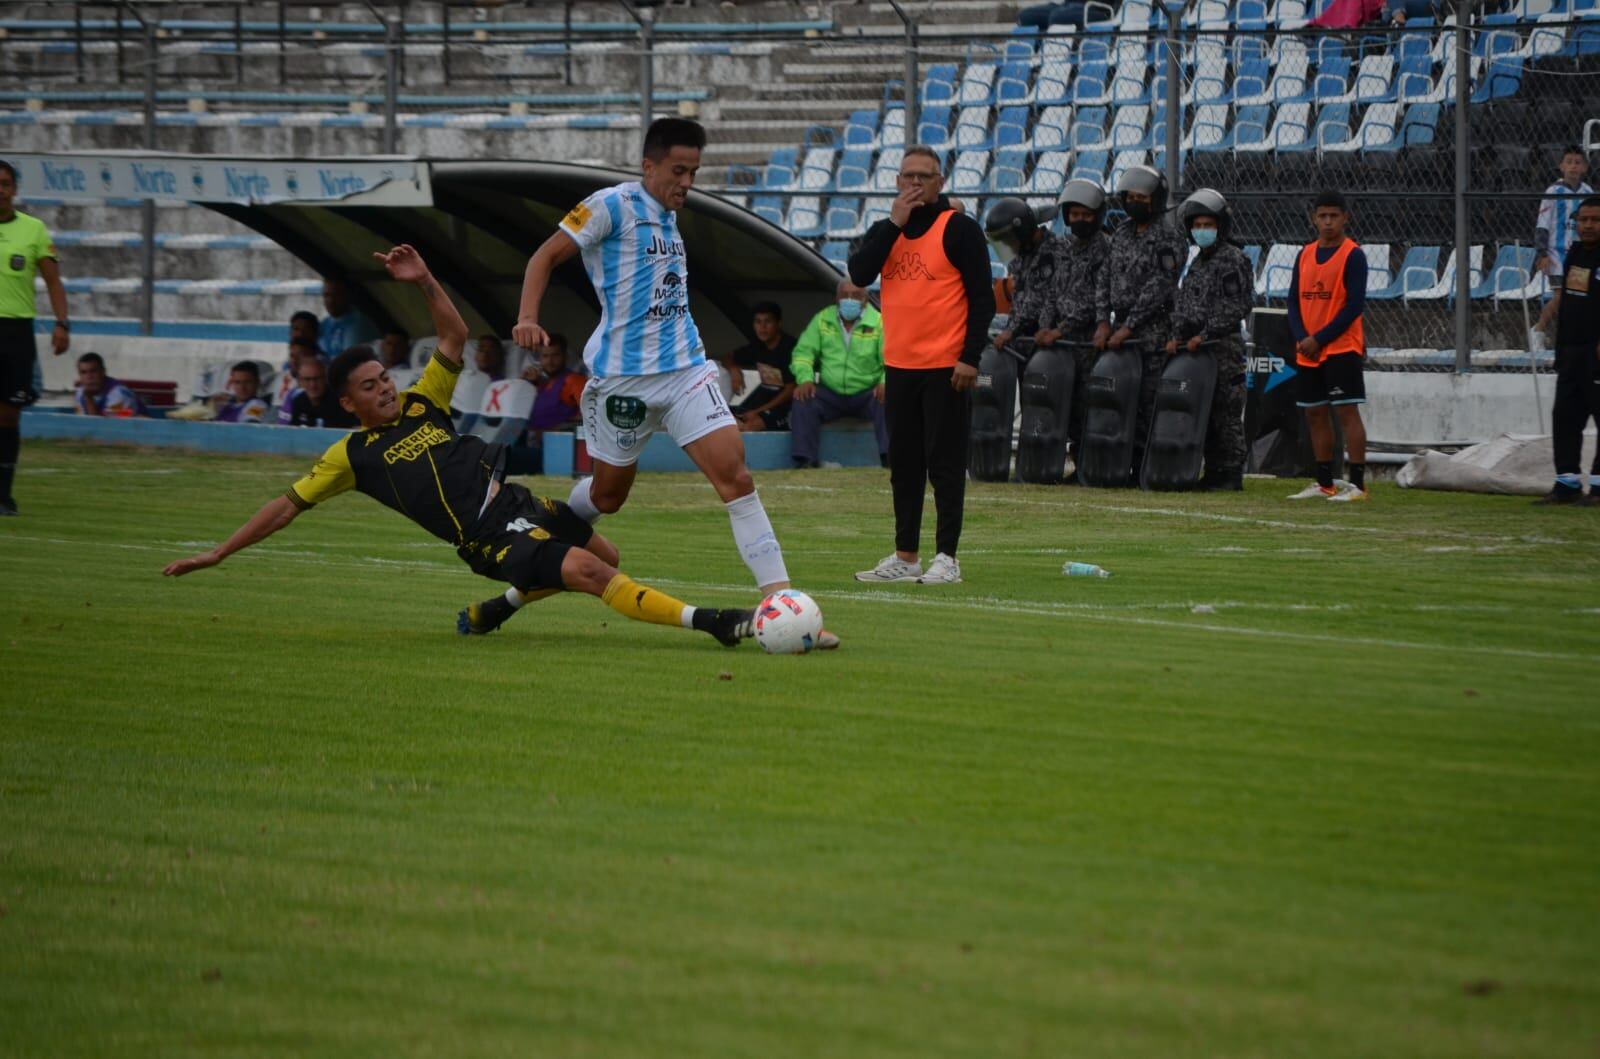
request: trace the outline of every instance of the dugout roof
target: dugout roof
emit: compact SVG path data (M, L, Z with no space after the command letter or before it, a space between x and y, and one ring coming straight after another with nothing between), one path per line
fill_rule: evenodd
M370 255L400 241L414 244L449 288L475 336L487 330L508 338L515 318L526 261L574 204L597 189L638 176L615 169L551 162L434 162L429 162L433 205L346 205L335 202L208 202L204 204L267 236L323 274L347 275L357 306L379 323L397 323L414 337L433 333L425 305L407 286L392 281ZM810 247L759 217L709 194L693 191L678 218L688 257L691 306L711 356L718 357L748 340L752 305L769 299L783 306L786 330L797 335L814 311L831 302L839 274ZM578 350L599 319L599 306L579 258L558 269L545 299L542 324L565 333Z

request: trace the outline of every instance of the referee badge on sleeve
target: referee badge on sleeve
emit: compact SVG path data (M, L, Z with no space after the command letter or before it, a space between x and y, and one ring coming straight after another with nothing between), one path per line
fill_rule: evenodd
M591 212L585 204L581 202L573 207L561 222L561 226L575 232L581 231L587 224L591 217Z
M9 262L10 267L13 271L20 272L26 270L26 258L20 254L15 254L10 257Z

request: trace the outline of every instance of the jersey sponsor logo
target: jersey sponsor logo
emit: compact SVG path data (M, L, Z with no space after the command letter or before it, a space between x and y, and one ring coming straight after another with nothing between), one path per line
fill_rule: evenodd
M506 533L525 533L537 540L550 540L550 533L542 527L522 516L506 524ZM502 561L510 547L509 545L496 557L496 561Z
M653 235L644 249L645 256L650 257L662 256L675 257L684 257L684 244L679 240L667 240L658 235Z
M1302 291L1301 298L1306 301L1317 300L1330 301L1333 293L1325 289L1325 283L1319 279L1312 284L1310 289Z
M402 461L410 462L416 460L434 446L448 443L451 439L451 435L437 425L430 423L424 423L418 429L384 451L383 457L386 464L392 464Z
M605 412L607 420L614 426L627 431L632 431L644 423L647 412L647 405L641 398L622 395L609 395L605 402Z
M580 202L573 207L561 222L561 226L576 232L582 230L593 216L587 206Z
M426 414L426 406L419 402L411 405L406 411L406 416L411 417L418 417Z
M512 547L508 544L495 554L495 563L503 563L507 554L508 554Z
M883 272L883 279L908 280L933 280L934 276L922 259L919 252L911 252L895 258Z

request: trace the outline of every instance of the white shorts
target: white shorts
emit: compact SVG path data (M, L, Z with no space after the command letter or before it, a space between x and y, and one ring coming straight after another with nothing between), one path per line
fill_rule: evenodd
M592 379L584 389L580 403L589 454L596 460L615 466L630 466L636 463L646 443L656 431L664 429L681 448L722 427L738 426L720 390L716 365L708 362L668 373Z

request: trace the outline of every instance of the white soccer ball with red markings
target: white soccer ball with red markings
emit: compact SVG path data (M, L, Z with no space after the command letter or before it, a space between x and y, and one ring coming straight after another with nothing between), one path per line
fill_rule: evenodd
M765 652L772 654L795 654L808 652L814 648L823 626L822 614L816 602L807 594L791 589L781 589L765 597L757 607L754 622L754 637Z

